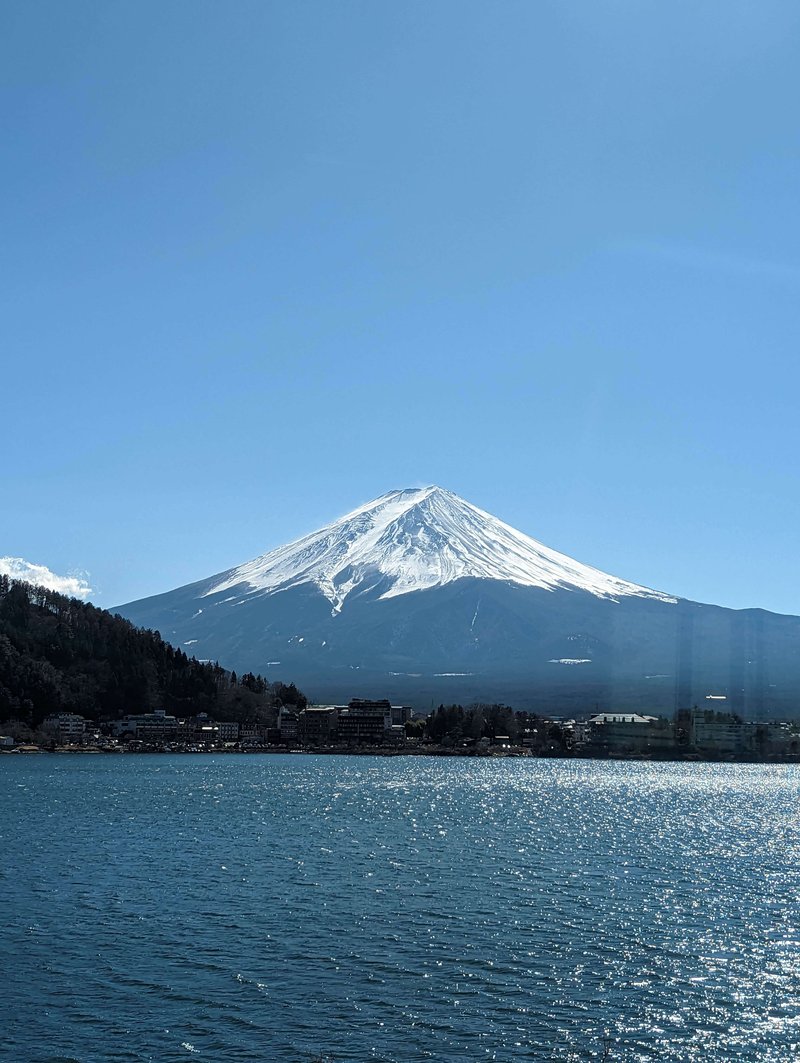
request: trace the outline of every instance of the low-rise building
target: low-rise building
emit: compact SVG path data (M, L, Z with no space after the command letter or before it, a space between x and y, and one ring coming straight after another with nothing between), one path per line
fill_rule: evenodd
M759 755L772 756L800 756L800 721L762 721L754 722L751 726L752 735L751 740L754 752Z
M641 754L670 751L675 745L675 732L671 721L665 718L634 713L604 712L593 716L589 719L588 734L588 744L609 753L626 754Z
M565 723L564 728L566 733L571 733L573 744L576 748L581 748L589 741L591 725L588 720L570 720Z
M299 732L299 715L296 709L292 707L281 706L278 710L277 721L277 728L282 742L291 742L297 740Z
M690 713L689 744L701 753L716 755L732 755L741 754L747 751L752 729L744 724L740 717L731 713L716 712L712 710L695 710Z
M83 739L86 729L86 721L84 717L71 713L63 712L50 715L43 721L42 729L52 735L59 744L79 744Z
M182 733L182 724L176 717L167 714L165 710L159 709L149 713L128 715L119 720L113 721L111 727L113 734L117 736L128 736L144 742L156 742L176 738Z
M219 740L223 742L235 742L239 740L239 723L236 721L220 721L217 723Z
M413 710L410 706L398 705L390 705L391 727L403 726L413 718Z
M384 741L393 745L403 745L407 740L405 724L392 724L389 729L384 731Z
M220 725L204 711L182 721L183 728L180 737L185 741L195 745L208 746L215 746L220 740Z
M242 747L247 747L251 748L263 745L267 741L268 728L263 722L255 720L243 721L239 726L239 742Z

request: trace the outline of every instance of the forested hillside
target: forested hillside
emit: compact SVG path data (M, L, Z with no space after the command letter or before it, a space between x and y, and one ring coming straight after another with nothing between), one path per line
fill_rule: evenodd
M218 719L239 719L267 715L278 703L304 705L306 700L294 685L270 684L263 677L249 673L238 678L215 663L199 662L163 640L158 632L138 629L129 622L102 609L38 586L0 576L0 720L15 718L35 727L50 713L68 710L92 719L109 718L161 708L181 716L204 711Z

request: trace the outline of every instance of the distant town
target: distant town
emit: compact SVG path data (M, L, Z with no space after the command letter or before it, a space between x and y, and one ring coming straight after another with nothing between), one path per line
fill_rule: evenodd
M353 699L346 705L279 706L271 719L218 720L203 712L182 718L159 709L97 723L76 713L62 712L47 716L36 730L17 725L0 737L0 753L72 752L121 753L268 753L272 752L412 754L505 757L588 757L634 759L800 762L800 721L745 720L734 713L694 708L679 711L671 718L633 713L601 712L574 719L559 719L511 710L504 705L441 706L429 715L415 714L409 706L391 704L388 700Z

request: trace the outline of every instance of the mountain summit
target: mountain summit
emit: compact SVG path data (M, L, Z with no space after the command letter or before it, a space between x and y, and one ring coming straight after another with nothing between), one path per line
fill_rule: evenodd
M203 597L234 589L240 592L230 601L239 604L241 594L273 593L306 583L313 583L331 603L333 614L340 612L349 596L371 592L381 599L442 586L467 577L546 589L575 589L612 600L628 595L674 602L672 597L605 574L546 547L447 490L437 486L392 491L360 507L321 530L224 573L213 580Z
M310 535L199 582L119 607L117 611L138 625L157 630L200 660L217 660L226 667L296 682L316 700L346 700L353 696L400 698L421 708L442 702L501 701L551 713L584 712L598 708L668 713L697 703L752 714L793 713L800 702L800 618L779 616L760 610L729 610L684 600L614 577L549 548L441 487L392 490Z

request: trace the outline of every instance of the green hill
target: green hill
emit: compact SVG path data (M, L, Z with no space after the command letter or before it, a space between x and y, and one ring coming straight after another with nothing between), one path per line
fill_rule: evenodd
M130 622L99 608L41 587L0 576L0 720L18 719L35 728L47 714L63 711L74 712L91 719L113 719L127 714L161 708L178 715L189 715L203 711L220 720L269 716L278 703L303 705L306 699L293 685L273 684L250 672L238 678L215 663L198 661L163 640L158 632L136 628Z

